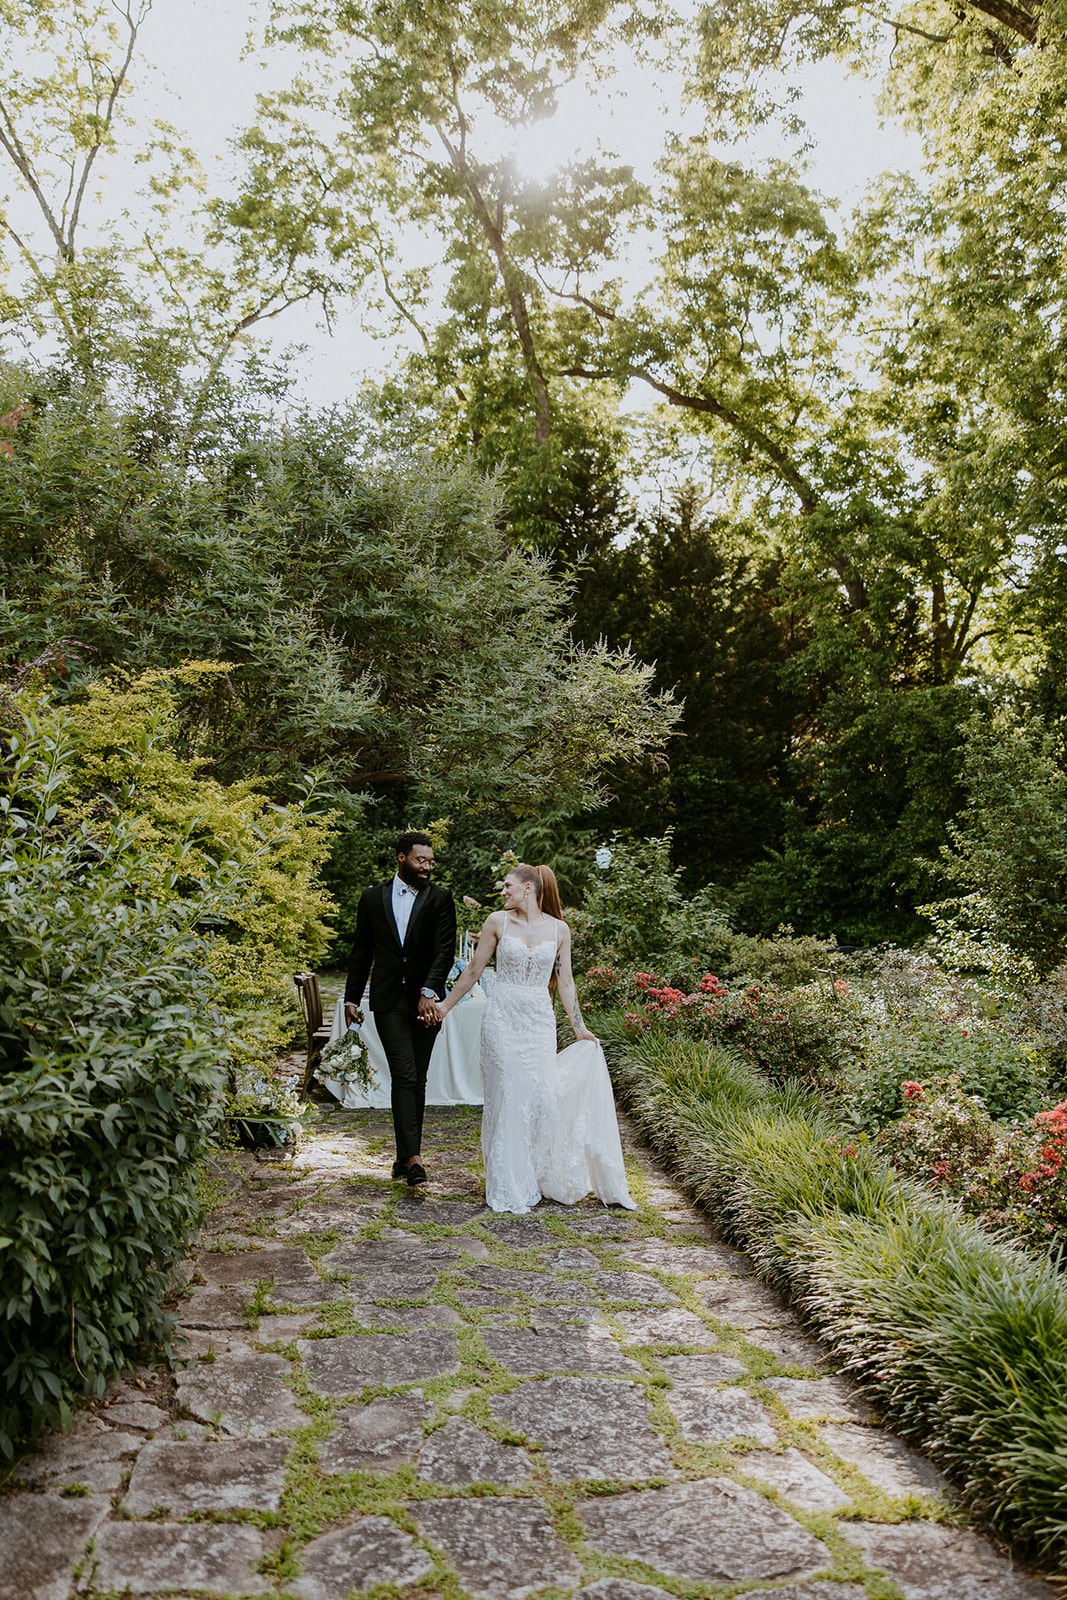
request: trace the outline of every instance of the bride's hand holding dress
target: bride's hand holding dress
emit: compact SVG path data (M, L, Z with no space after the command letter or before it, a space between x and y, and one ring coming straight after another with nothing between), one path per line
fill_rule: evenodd
M612 1091L601 1047L582 1019L571 968L569 927L558 918L528 914L510 875L505 886L505 911L492 914L483 926L475 955L439 1009L445 1015L473 986L495 951L497 979L483 1016L481 1050L484 1103L482 1137L487 1203L495 1211L526 1213L545 1196L572 1205L592 1191L605 1203L635 1208L627 1188ZM560 997L576 1033L576 1043L557 1056L555 1015L549 985L557 977Z

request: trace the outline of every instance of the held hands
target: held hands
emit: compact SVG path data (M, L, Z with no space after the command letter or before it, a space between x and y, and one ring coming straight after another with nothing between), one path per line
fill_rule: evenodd
M424 995L419 998L417 1014L418 1020L428 1027L438 1025L444 1018L436 999Z

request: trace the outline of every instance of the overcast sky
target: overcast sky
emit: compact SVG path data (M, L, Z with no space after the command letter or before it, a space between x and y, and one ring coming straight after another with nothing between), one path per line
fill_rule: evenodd
M229 172L228 140L254 116L256 91L280 85L285 76L285 65L276 61L266 69L241 53L254 16L254 0L156 0L139 39L144 54L157 70L138 72L140 109L168 119L182 129L210 171ZM824 194L850 204L882 170L918 166L918 143L896 126L880 127L871 86L830 63L808 71L801 111L816 142L810 160L809 181ZM677 84L655 82L647 73L632 73L610 110L591 106L586 91L564 92L558 117L511 142L523 170L536 179L575 155L595 153L598 142L649 174L668 131L685 131L679 121ZM315 325L314 313L297 307L272 327L272 337L309 346L301 366L303 392L314 403L327 403L354 394L363 375L382 373L397 347L374 339L363 326L357 310L340 316L330 334ZM773 153L767 141L757 155Z

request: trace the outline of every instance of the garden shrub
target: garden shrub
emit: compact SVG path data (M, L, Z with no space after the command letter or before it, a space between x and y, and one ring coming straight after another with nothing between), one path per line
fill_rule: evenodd
M782 924L772 937L752 936L735 933L731 935L725 958L717 969L720 976L734 982L771 984L781 989L798 988L830 975L844 975L854 964L849 956L837 948L835 942L810 935L796 935L790 925Z
M0 778L0 1157L5 1177L0 1197L0 1448L10 1456L17 1436L69 1421L72 1397L101 1394L107 1377L140 1346L165 1338L169 1324L160 1308L174 1260L182 1255L200 1219L195 1192L197 1169L217 1130L223 1107L228 1032L198 922L235 914L241 878L166 899L142 887L161 872L165 852L134 820L99 810L88 816L75 780L76 745L65 719L39 709L4 739ZM182 871L182 849L174 848L169 870Z
M878 1019L868 1027L862 1063L853 1072L845 1092L845 1105L855 1122L876 1132L903 1114L906 1105L901 1086L905 1080L919 1082L927 1091L958 1083L964 1095L979 1095L991 1117L1000 1120L1030 1119L1048 1101L1049 1087L1047 1065L1042 1055L994 1024L977 1019L933 1020L922 1017Z
M780 1091L730 1050L652 1032L613 1051L613 1071L637 1122L732 1241L748 1251L761 1274L780 1285L900 1432L925 1448L957 1484L968 1505L1004 1536L1047 1556L1062 1553L1067 1530L1063 1489L1067 1427L1067 1289L1055 1267L991 1236L950 1202L896 1177L878 1150L843 1133L826 1104L792 1083Z
M732 931L726 901L711 884L687 898L681 887L681 871L671 866L672 830L659 837L633 841L614 834L610 843L610 866L598 870L579 910L571 914L576 964L621 969L634 965L655 970L665 984L684 988L696 975L709 970L733 982L766 983L789 989L846 969L851 963L832 940L795 935L791 927L783 924L772 937L753 937Z
M661 836L631 841L615 833L610 840L610 865L598 870L581 908L571 914L575 964L624 966L638 963L660 967L663 961L673 964L695 960L705 966L716 967L718 957L728 949L730 936L728 917L722 903L710 886L687 900L680 884L680 870L671 866L672 829Z
M1067 965L1062 965L1052 971L1042 983L1028 987L1012 997L1012 1002L1004 1017L1004 1025L1015 1037L1039 1041L1047 1057L1050 1078L1057 1092L1067 1088Z
M80 703L55 711L26 693L3 701L7 748L0 778L0 1149L8 1175L0 1229L0 1365L7 1397L0 1412L0 1446L10 1449L15 1432L66 1419L72 1395L101 1392L107 1374L140 1345L166 1336L167 1323L160 1307L171 1264L197 1227L196 1169L227 1114L281 1126L298 1111L290 1089L273 1078L274 1054L292 1035L295 1012L291 973L319 959L326 945L328 900L316 881L330 822L308 804L275 805L244 781L224 788L177 751L172 691L218 675L218 666L196 663L172 675L148 674L131 683L99 682Z
M1037 718L1014 722L1003 716L991 722L977 715L968 725L964 753L964 780L971 796L962 814L947 826L952 846L942 848L941 873L960 890L956 898L917 910L936 919L944 959L962 969L982 965L986 949L1002 948L1040 978L1067 960L1067 778L1059 759L1058 736Z
M955 1199L965 1211L991 1228L1008 1232L1035 1249L1060 1251L1067 1240L1067 1102L1036 1114L1029 1124L1006 1129L993 1120L979 1097L966 1094L957 1081L951 1081L946 1089L930 1092L913 1080L900 1085L907 1106L904 1115L884 1128L875 1142L898 1172Z
M200 911L196 924L208 940L203 959L216 980L218 1005L232 1020L230 1059L239 1074L267 1072L280 1049L291 1039L301 1019L291 974L317 964L330 944L326 918L333 907L317 876L329 850L331 813L316 810L312 793L296 805L278 806L246 780L225 786L199 772L195 759L183 759L175 747L181 736L174 698L226 674L220 663L197 662L169 672L148 672L127 683L115 678L92 684L83 702L67 707L66 722L72 741L69 810L96 815L102 802L118 803L141 844L136 890L162 898L196 902L207 883L240 882L240 893L227 898L224 911Z
M659 1037L687 1037L730 1046L776 1082L794 1080L812 1087L839 1088L851 1070L859 1048L862 1015L849 984L843 978L787 990L771 984L732 988L708 972L688 991L661 982L651 973L640 971L623 975L613 968L592 968L586 975L586 1003L593 1008L621 1005L626 1030L635 1035L651 1033Z

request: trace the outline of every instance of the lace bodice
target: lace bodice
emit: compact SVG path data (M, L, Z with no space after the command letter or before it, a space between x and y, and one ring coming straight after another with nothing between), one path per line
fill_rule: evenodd
M557 939L556 934L529 947L522 939L508 932L506 923L499 939L496 954L497 983L516 984L546 988L552 975L557 953Z
M482 1144L485 1161L487 1203L493 1211L523 1213L537 1205L543 1195L573 1205L592 1189L604 1202L634 1207L627 1186L610 1082L600 1045L587 1040L557 1055L555 1014L548 985L556 960L561 924L552 921L550 936L530 946L508 930L506 918L496 949L496 980L483 1014L480 1056L484 1090Z

